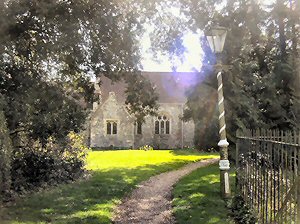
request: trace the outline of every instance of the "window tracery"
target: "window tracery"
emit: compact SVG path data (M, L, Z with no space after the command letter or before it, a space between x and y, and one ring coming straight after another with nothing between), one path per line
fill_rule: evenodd
M161 115L157 117L155 121L155 134L170 134L170 119L165 115Z

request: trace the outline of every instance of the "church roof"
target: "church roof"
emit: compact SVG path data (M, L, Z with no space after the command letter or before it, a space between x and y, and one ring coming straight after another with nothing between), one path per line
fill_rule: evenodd
M141 72L141 74L150 80L152 84L156 87L156 90L159 95L158 103L185 103L187 99L187 92L192 86L196 84L199 77L199 73L193 72ZM101 84L102 99L105 100L107 99L109 92L115 92L117 97L117 101L125 101L126 97L125 92L126 88L126 84L123 82L113 82L109 79L102 76L101 79L102 86Z

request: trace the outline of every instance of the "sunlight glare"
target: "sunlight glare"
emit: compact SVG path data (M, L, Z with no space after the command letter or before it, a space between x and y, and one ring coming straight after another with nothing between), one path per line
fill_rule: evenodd
M199 71L202 65L203 50L202 49L200 42L200 36L204 33L199 31L200 32L194 33L189 32L184 35L183 40L183 45L186 49L184 53L184 62L180 65L178 67L177 71L181 71L183 72L196 70Z
M201 47L200 38L203 34L203 32L199 30L198 33L188 32L183 35L183 45L185 49L184 54L177 57L170 61L169 57L161 52L157 52L157 58L154 59L154 56L150 49L151 47L150 34L156 27L149 25L145 25L146 31L142 37L140 42L141 46L142 60L142 71L155 71L168 72L172 71L172 67L176 68L176 71L181 72L199 71L202 65L203 51ZM171 6L164 10L176 17L180 17L184 18L180 11L180 8L176 6ZM274 4L276 0L255 0L266 10L268 10L268 6ZM225 0L216 6L217 11L221 11L227 4L227 0Z
M164 71L168 72L172 71L172 66L176 67L176 71L180 72L199 71L202 65L201 60L202 62L203 52L200 42L200 36L203 35L202 31L199 31L196 33L189 32L183 35L183 45L185 49L184 54L180 57L176 57L172 62L169 60L168 56L164 55L161 53L157 53L158 57L157 60L154 60L151 51L149 50L151 46L149 35L145 34L141 41L143 60L142 58L143 71ZM181 62L180 58L183 60Z

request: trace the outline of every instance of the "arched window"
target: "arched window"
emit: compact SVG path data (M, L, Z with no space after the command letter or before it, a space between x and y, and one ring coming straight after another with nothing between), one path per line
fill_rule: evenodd
M117 122L113 122L113 134L117 134Z
M117 133L117 121L113 120L107 120L106 123L107 135L116 135Z
M159 125L159 121L155 121L155 134L159 134L160 133L159 128L160 130Z
M164 116L158 116L155 121L155 134L170 134L170 120L167 116L163 115Z

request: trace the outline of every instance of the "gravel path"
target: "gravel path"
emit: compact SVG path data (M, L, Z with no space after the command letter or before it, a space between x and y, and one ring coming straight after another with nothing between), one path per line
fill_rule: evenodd
M121 204L116 208L113 223L118 224L171 224L176 222L172 214L172 204L171 206L172 197L171 193L172 187L179 179L197 169L217 162L220 159L209 159L189 164L177 170L164 173L154 176L138 185L137 189L135 189L129 197L125 198Z

